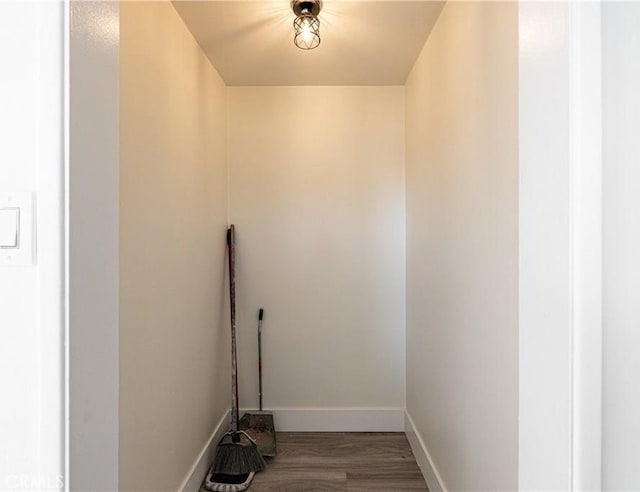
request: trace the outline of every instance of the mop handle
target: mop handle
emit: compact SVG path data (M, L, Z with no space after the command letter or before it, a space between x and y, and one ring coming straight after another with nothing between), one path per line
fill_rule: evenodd
M258 336L258 355L259 389L259 410L262 411L263 409L263 402L262 379L262 354L261 343L262 329L262 325L264 310L262 307L259 311Z

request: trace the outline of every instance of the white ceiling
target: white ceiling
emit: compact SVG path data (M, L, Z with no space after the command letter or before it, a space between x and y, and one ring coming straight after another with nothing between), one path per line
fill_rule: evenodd
M440 1L364 1L325 0L319 17L321 24L321 45L313 51L303 51L293 45L293 16L289 0L235 1L195 1L173 0L174 6L198 42L227 84L233 86L314 85L403 85L433 26L444 3Z

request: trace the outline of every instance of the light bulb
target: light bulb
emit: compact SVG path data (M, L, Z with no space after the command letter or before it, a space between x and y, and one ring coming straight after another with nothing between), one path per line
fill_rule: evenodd
M306 42L310 42L313 40L314 34L313 30L309 22L305 21L302 26L301 33L302 39Z

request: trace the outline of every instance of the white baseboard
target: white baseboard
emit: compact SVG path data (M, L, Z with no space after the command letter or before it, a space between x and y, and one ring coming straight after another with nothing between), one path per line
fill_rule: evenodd
M364 407L362 408L290 408L266 409L273 413L276 430L282 432L404 432L404 409L392 407ZM243 412L254 410L244 408Z
M447 492L445 485L432 460L426 445L415 425L409 413L405 411L405 433L411 446L414 455L428 487L431 492Z
M213 461L215 455L215 451L218 443L222 437L229 429L229 425L230 411L227 411L220 420L197 458L177 491L184 492L198 492L207 473Z

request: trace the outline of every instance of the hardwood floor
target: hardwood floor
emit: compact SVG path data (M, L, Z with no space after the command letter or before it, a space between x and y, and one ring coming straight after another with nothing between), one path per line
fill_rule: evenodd
M270 460L267 470L256 475L249 490L253 492L321 492L325 491L356 492L375 491L398 492L428 490L412 453L405 435L401 433L277 433L278 456Z

